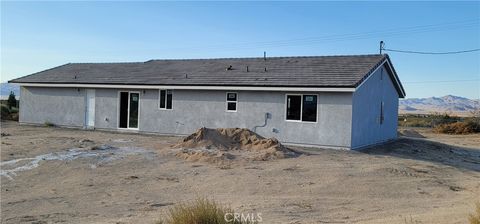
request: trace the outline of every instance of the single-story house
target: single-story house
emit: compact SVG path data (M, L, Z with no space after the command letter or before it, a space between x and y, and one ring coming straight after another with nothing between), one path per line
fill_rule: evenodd
M216 128L223 127L235 127L248 128L266 137L274 137L286 144L306 145L339 148L357 149L397 138L398 99L405 97L405 92L388 55L372 55L284 57L159 60L128 63L70 63L9 81L21 85L21 97L19 122L26 124L43 124L47 122L60 126L108 130L119 130L170 135L187 135L202 127Z

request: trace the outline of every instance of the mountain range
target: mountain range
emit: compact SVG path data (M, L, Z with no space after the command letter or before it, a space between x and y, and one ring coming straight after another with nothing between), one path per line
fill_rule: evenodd
M450 95L448 95L441 97L415 98L403 99L399 101L399 113L404 114L417 114L440 113L446 113L454 115L470 115L472 111L476 111L480 110L480 99L470 99L462 97Z

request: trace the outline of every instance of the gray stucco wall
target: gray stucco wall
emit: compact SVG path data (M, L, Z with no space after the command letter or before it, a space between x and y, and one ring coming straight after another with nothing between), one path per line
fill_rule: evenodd
M217 128L222 127L232 127L251 128L264 123L265 113L270 113L271 117L267 122L267 126L256 128L257 132L266 137L274 137L285 143L291 143L340 147L349 148L351 144L352 98L352 93L313 93L318 95L318 118L316 123L293 122L285 120L285 102L286 92L246 91L236 91L238 95L237 112L226 112L225 100L227 91L176 90L173 93L173 110L159 110L159 90L132 90L140 92L140 115L139 132L153 132L163 134L189 134L201 127ZM42 123L47 120L59 125L74 126L83 126L85 114L85 90L73 88L35 88L29 87L22 89L22 95L20 121L27 123ZM95 98L95 128L102 129L117 129L118 109L118 89L96 89Z
M82 127L85 119L85 92L83 89L71 88L41 88L21 87L21 93L19 121L25 123L43 124L47 122L53 123L57 125L77 127Z
M390 78L386 69L383 67L379 69L360 86L353 94L353 104L352 141L352 148L358 148L387 141L397 137L398 109L398 100L399 96L391 79ZM380 124L380 110L382 100L384 103L384 120L383 124Z

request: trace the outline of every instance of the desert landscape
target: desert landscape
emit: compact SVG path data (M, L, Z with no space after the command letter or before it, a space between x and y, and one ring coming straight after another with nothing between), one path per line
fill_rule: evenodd
M181 147L192 146L192 141L211 135L205 130L187 138L132 134L20 125L16 122L1 122L1 223L154 223L162 219L170 207L178 203L190 201L200 197L209 198L230 206L237 212L250 213L261 213L264 223L467 223L468 214L474 212L474 203L480 200L480 134L458 135L434 134L429 129L411 128L399 130L400 138L393 142L361 151L351 151L313 148L285 147L267 139L259 140L269 150L263 151L258 149L257 136L235 129L230 135L248 137L242 144L248 145L248 150L214 150L232 143L225 140L219 141L221 145L202 144L200 151L189 151Z

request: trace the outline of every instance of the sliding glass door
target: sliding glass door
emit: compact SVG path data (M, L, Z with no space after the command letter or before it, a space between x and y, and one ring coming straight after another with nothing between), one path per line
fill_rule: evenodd
M139 101L140 96L139 92L123 91L119 93L119 123L118 128L138 129L139 117Z

